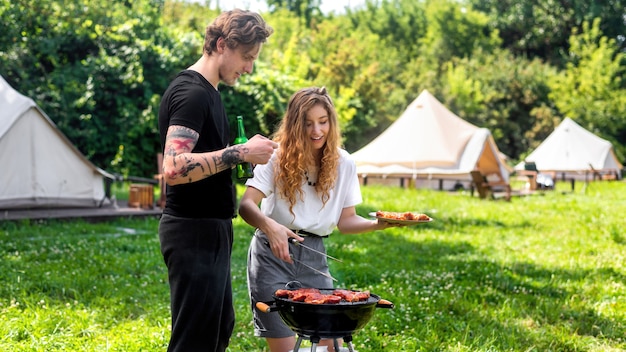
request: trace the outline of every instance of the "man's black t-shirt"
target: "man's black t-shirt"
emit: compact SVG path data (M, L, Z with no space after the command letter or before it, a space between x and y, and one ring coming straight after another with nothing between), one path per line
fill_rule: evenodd
M199 133L199 139L192 152L206 152L220 150L228 146L229 140L230 127L219 92L198 72L187 70L180 73L171 83L163 95L160 105L159 118L160 141L163 149L168 126L179 125L190 128ZM235 189L231 178L232 172L230 168L200 181L167 187L167 200L163 212L174 216L194 218L232 218L235 214Z

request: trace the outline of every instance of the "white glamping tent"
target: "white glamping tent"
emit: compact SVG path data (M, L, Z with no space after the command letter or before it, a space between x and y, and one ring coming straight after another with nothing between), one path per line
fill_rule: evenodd
M366 146L351 154L357 165L357 173L362 177L397 177L414 179L417 183L420 179L437 180L471 181L470 171L478 170L490 179L508 182L509 171L488 129L477 127L462 119L450 111L425 89L406 109L396 121Z
M36 104L33 100L16 91L0 75L0 164L3 170L0 174L0 209L71 207L98 207L108 200L105 190L104 178L114 179L113 176L94 166L63 134L54 123Z
M520 163L515 166L515 170L525 170L525 163L534 162L538 171L544 173L554 173L556 177L571 179L586 180L592 177L594 172L610 173L620 177L622 166L617 159L610 142L599 137L585 129L569 118L565 118L545 140L530 154Z

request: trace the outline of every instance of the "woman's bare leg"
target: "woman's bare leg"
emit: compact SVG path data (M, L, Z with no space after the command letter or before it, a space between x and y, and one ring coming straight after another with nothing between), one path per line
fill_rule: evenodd
M271 352L286 352L290 351L295 347L296 339L292 336L293 337L279 338L266 338L267 343L269 348Z
M295 337L289 337L285 338L266 338L267 343L270 350L270 352L287 352L291 351L295 347L296 339ZM316 346L326 346L328 351L329 352L337 352L334 348L334 339L322 339ZM342 341L340 338L338 342L339 347L343 346L342 345Z
M319 346L326 346L328 350L328 352L339 352L334 350L334 339L322 339L318 345ZM342 345L342 339L338 339L338 346L341 347Z

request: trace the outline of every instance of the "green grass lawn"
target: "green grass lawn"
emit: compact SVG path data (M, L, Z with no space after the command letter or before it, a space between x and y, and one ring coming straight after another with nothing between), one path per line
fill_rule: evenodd
M345 262L330 265L338 287L371 291L396 304L394 309L378 309L370 322L354 335L355 348L360 351L626 351L626 239L624 215L626 211L626 184L622 182L597 182L570 192L568 184L559 184L557 190L506 201L483 201L465 194L375 186L362 187L364 202L357 210L362 216L376 210L425 212L436 220L431 223L358 235L333 235L326 241L329 253ZM156 220L135 218L96 223L80 221L38 221L0 222L0 351L165 351L169 335L169 291L159 247ZM232 262L237 322L230 351L264 351L264 341L253 336L245 279L246 253L252 229L239 218L234 220L236 240Z

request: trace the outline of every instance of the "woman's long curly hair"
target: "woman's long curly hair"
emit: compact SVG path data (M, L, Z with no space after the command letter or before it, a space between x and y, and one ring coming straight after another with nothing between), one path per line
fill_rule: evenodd
M290 211L293 215L293 207L298 199L302 200L304 193L302 187L305 181L305 171L319 163L320 167L315 185L315 190L325 205L330 196L330 191L334 186L337 173L339 157L339 149L341 145L341 135L338 124L337 114L331 99L325 88L312 87L301 89L291 97L285 114L273 139L280 144L275 167L275 181L279 194L290 202ZM308 111L316 105L321 105L328 113L329 130L326 136L326 142L321 151L321 160L315 160L316 154L309 140L310 136L306 133L306 119Z

